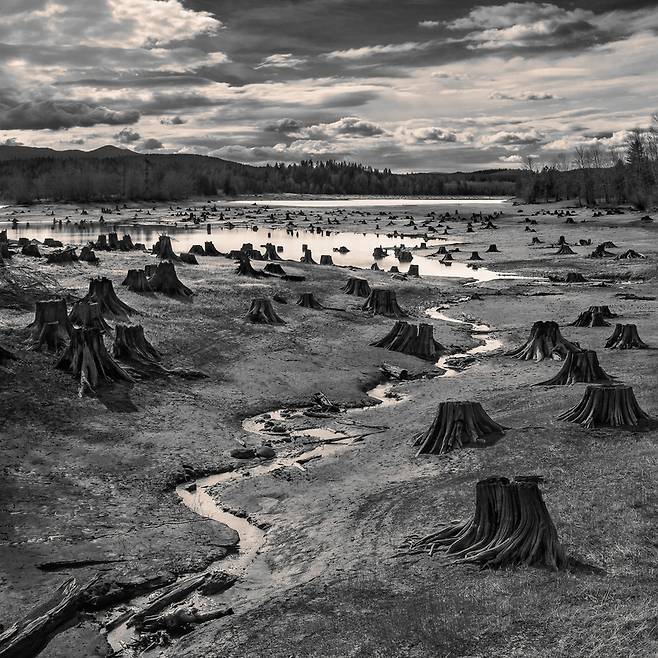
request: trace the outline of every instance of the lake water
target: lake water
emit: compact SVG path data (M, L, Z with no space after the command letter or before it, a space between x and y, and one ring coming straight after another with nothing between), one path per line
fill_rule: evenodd
M372 208L383 207L443 206L481 206L485 205L498 206L509 201L508 198L493 197L481 198L397 198L356 197L352 198L300 199L293 198L276 200L252 198L232 201L224 204L230 206L253 206L276 207L309 208L337 208L368 207Z

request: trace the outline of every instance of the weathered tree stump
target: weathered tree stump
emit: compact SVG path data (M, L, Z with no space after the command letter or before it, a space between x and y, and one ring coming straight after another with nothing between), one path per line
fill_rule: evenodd
M634 395L632 387L625 385L597 384L587 386L582 400L574 407L559 415L556 419L579 424L587 428L602 427L637 426L649 420L649 416L640 408Z
M39 250L38 245L30 243L23 245L21 251L22 255L30 257L41 258L41 254Z
M213 257L217 257L222 255L215 247L212 241L206 241L205 244L205 255L208 256Z
M581 283L587 281L585 277L580 273L569 272L571 273L567 273L565 280L566 283Z
M149 280L149 284L153 292L161 292L167 295L177 297L191 297L195 294L178 279L173 263L166 261L162 261L157 267L155 273Z
M152 292L152 290L144 270L138 269L130 269L128 272L126 277L122 283L129 290L133 292L142 293Z
M257 298L252 301L251 306L247 314L246 319L253 323L278 324L285 324L285 321L277 314L272 305L271 301L267 298Z
M236 274L242 276L246 276L254 278L261 278L270 276L266 272L254 269L248 256L241 253L239 260L238 265L235 270Z
M494 477L479 481L476 486L475 512L469 520L451 522L437 531L420 538L416 536L407 539L403 548L403 554L425 552L432 556L437 549L443 551L456 563L473 563L485 568L502 568L512 566L528 566L541 567L557 570L567 567L567 559L563 548L559 542L557 533L538 486L539 477L516 477L511 483L507 478Z
M111 332L111 327L105 320L102 315L100 305L96 303L81 301L73 304L69 317L70 322L75 326L87 328L96 328L105 333Z
M130 234L125 234L119 242L119 249L122 251L130 251L135 249L135 245L133 243Z
M367 297L371 294L371 289L367 280L365 279L354 277L350 277L341 289L345 293L351 295L362 297Z
M127 319L128 315L135 312L135 310L120 300L114 290L112 281L106 277L90 278L89 287L89 291L82 301L99 304L101 314L105 317L111 317L117 319Z
M575 255L576 253L575 251L571 249L572 248L565 243L560 246L560 247L556 253L555 251L555 255Z
M497 244L492 244L487 248L486 252L489 253L498 253L499 251L496 245Z
M157 270L158 266L158 264L146 264L144 267L144 271L147 278L148 279L152 278L155 274Z
M271 243L266 243L265 246L265 256L264 256L266 260L276 261L281 260L280 256L278 255L277 250L275 245Z
M610 326L610 324L604 320L603 314L599 311L592 311L590 308L589 310L582 312L579 316L570 326L583 327L597 327Z
M307 249L304 251L304 255L300 258L300 263L311 264L316 265L317 264L313 259L311 250Z
M97 250L105 251L109 250L109 248L107 240L107 236L104 234L99 234L98 239L96 243L94 243L94 248Z
M386 257L387 255L387 251L381 247L375 247L372 254L375 259L382 259Z
M200 245L191 245L193 246L189 249L188 253L193 254L199 256L205 256L206 254L205 250L203 249L205 248Z
M107 237L108 237L108 249L114 251L119 250L120 246L118 237L117 233L109 233Z
M538 321L533 323L528 341L522 346L506 353L507 355L521 360L529 360L540 361L546 358L551 358L555 360L563 360L569 352L581 350L578 344L566 340L561 334L558 323L551 321Z
M89 245L87 245L82 247L79 257L79 261L89 262L95 264L99 263L99 259L97 257L95 253Z
M334 265L334 263L331 255L321 255L320 260L320 265Z
M596 306L590 306L588 310L593 313L597 312L601 314L602 317L607 319L610 318L618 317L618 314L612 312L607 305L598 305Z
M616 324L612 335L607 340L605 344L605 348L618 349L648 349L648 345L640 339L636 324L620 324Z
M296 304L305 308L311 308L317 310L324 310L325 307L319 302L314 297L313 293L309 292L306 292L301 294Z
M51 353L56 353L66 346L66 341L62 339L59 329L60 326L58 322L44 323L41 333L36 341L35 340L29 348L36 351L40 351L45 348L45 350Z
M411 264L407 272L407 276L418 277L420 277L419 270L419 265L415 264Z
M413 255L410 251L406 250L400 250L395 254L400 263L410 263L413 259Z
M195 255L190 253L181 253L179 256L180 261L186 264L193 265L197 265L199 264L197 260Z
M389 289L373 288L361 308L372 315L383 315L387 317L393 317L397 318L408 317L408 314L398 305L395 291Z
M484 260L484 259L480 257L478 252L477 251L473 251L468 259L470 261L480 261Z
M95 395L98 389L120 381L132 383L133 379L123 368L116 363L108 353L104 345L101 332L95 328L74 328L71 337L70 343L56 364L56 368L63 370L72 374L80 381L78 396L89 395Z
M605 242L597 246L594 251L590 253L590 258L597 258L612 257L616 255L611 252L607 251L605 246Z
M67 342L72 332L72 327L67 314L66 301L62 299L55 300L37 301L35 307L35 317L32 323L26 327L29 332L30 340L32 344L38 343L44 331L45 326L53 323L57 323L57 342L62 343ZM53 332L52 327L47 332Z
M286 273L282 267L279 263L269 263L265 265L264 269L267 273L277 275L285 275Z
M47 255L47 264L65 264L63 265L71 264L79 260L76 251L76 247L69 247L64 249L58 250Z
M422 323L417 326L403 321L396 321L391 331L381 339L372 343L373 346L414 356L427 361L435 362L441 354L447 350L433 337L433 325Z
M620 254L615 257L616 260L629 259L646 259L646 256L632 249L630 249Z
M158 363L161 359L161 355L145 337L142 325L129 326L117 324L116 333L112 349L113 356L133 370L141 377L160 377L169 375L168 371Z
M592 350L583 350L568 353L561 369L554 377L537 385L553 386L554 385L570 385L583 382L589 383L596 382L609 382L614 380L600 367L596 352Z
M432 424L428 430L415 437L414 445L419 447L416 456L423 454L443 454L467 444L482 442L489 438L502 434L505 428L492 420L483 409L480 403L467 401L449 401L439 403L439 409Z
M372 264L370 268L373 271L380 271L381 269L377 263L376 262Z
M171 242L171 238L168 236L160 236L157 243L154 244L152 248L152 253L158 257L158 258L165 259L175 262L180 260L179 256L174 253Z

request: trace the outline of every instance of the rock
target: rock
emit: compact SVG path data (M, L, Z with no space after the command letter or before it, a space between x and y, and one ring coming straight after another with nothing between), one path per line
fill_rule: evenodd
M263 445L256 449L256 455L261 458L266 459L270 459L275 457L276 453L272 447L268 445Z
M256 454L255 450L253 448L249 448L245 447L246 448L236 448L230 451L230 456L237 459L251 459L255 458Z
M236 576L227 573L223 571L217 571L211 573L205 583L201 586L199 591L206 596L217 594L226 590L233 586L237 580Z

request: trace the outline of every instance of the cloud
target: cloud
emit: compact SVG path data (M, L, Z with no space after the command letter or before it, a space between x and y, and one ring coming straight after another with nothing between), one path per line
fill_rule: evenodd
M299 120L291 118L283 118L278 120L269 122L263 127L265 131L284 134L297 133L302 129L304 124Z
M480 138L481 145L502 145L506 146L527 145L538 144L546 138L543 134L535 130L529 130L525 132L519 132L501 131L490 134L486 134Z
M254 67L255 69L266 68L296 68L300 67L306 63L306 59L294 56L292 53L277 53L266 57L257 65Z
M524 163L524 157L518 154L511 154L513 155L502 156L497 159L502 162L510 164L515 164Z
M80 101L52 100L22 102L12 107L0 107L0 129L11 130L55 130L66 129L77 126L82 127L87 127L99 124L117 125L137 123L141 114L136 110L114 111L107 108Z
M186 119L183 119L181 116L177 115L170 118L164 118L159 121L163 125L182 125L186 123Z
M337 50L325 53L324 58L331 60L339 59L344 60L356 60L368 58L378 55L385 55L407 53L429 47L432 42L406 42L390 44L367 46L342 50Z
M384 134L385 132L380 126L372 122L361 119L357 117L346 117L334 122L314 125L309 127L306 132L311 138L320 139L332 136L361 137L376 137Z
M437 27L441 25L441 21L429 20L425 20L418 23L419 27L424 28L433 28Z
M125 128L120 131L114 135L114 139L121 143L126 144L132 143L137 141L141 139L141 135L137 132L129 128Z
M155 138L148 138L139 146L140 150L156 150L163 149L164 145L161 141Z
M427 127L412 129L408 132L416 143L457 142L457 135L453 132L447 131L432 125L431 127Z
M492 92L489 97L491 99L503 100L528 101L562 100L560 97L548 92L524 92L516 93L496 92Z

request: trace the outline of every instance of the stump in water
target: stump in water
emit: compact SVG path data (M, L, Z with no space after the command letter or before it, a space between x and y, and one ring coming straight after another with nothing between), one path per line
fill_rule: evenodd
M565 280L566 283L579 283L587 281L585 277L580 273L569 272L571 273L567 273Z
M636 324L620 324L616 324L612 335L607 340L605 344L605 348L618 349L648 349L648 345L640 339Z
M284 320L277 314L272 305L271 301L267 298L255 298L252 302L248 313L246 319L253 323L280 324L285 324Z
M178 279L173 263L166 261L162 261L157 267L155 274L149 280L149 284L153 292L161 292L170 296L187 297L191 297L195 294Z
M555 255L573 255L577 253L569 247L566 243L565 243L560 246L560 247L556 253L555 251Z
M205 254L206 256L217 257L222 255L215 247L212 241L206 241L205 244Z
M390 332L380 340L371 343L372 346L379 347L389 350L411 355L424 360L435 362L441 354L446 351L444 346L434 339L432 325L422 323L416 326L403 321L397 321Z
M626 385L595 385L587 386L582 400L574 407L559 415L556 419L579 424L587 428L602 427L635 426L649 420L649 416L639 407L632 388Z
M592 311L590 308L589 310L582 312L576 320L570 326L583 327L597 327L610 326L610 324L604 320L602 313L599 311Z
M320 260L320 265L334 265L334 263L331 255L321 255Z
M69 315L69 319L75 326L87 328L95 328L103 332L107 333L111 332L111 327L103 318L99 304L81 301L74 304Z
M398 305L395 291L387 289L377 288L373 288L365 302L361 307L363 311L367 311L373 315L383 315L389 317L393 317L397 318L408 317L408 314Z
M266 243L265 246L266 253L265 254L265 259L274 261L277 260L281 260L280 256L278 255L277 250L275 245L271 243Z
M179 256L180 261L186 264L194 265L198 265L199 264L197 260L195 255L190 253L181 253Z
M539 478L535 476L524 477L520 476L511 482L506 478L494 477L479 481L476 486L475 512L469 520L455 521L421 538L414 537L407 539L403 548L408 553L428 552L431 557L436 550L442 550L456 563L474 563L483 568L502 568L516 565L542 567L558 570L567 567L567 559L563 548L559 542L556 530L538 487Z
M138 269L130 269L128 272L126 277L122 283L122 285L126 286L128 290L135 292L151 292L152 290L144 270Z
M25 256L40 258L42 256L39 250L37 245L29 243L22 246L21 254Z
M82 247L81 252L79 256L79 260L96 264L100 261L99 260L90 246L88 245Z
M569 352L576 351L580 349L578 345L567 340L561 335L559 325L553 321L538 321L533 324L528 341L522 346L514 350L507 352L507 356L511 356L521 360L531 360L540 361L546 358L551 358L555 360L563 360Z
M238 265L235 270L236 274L242 276L246 276L254 278L261 278L269 276L267 273L254 269L248 256L242 254L240 255Z
M112 281L106 277L92 278L89 284L89 291L82 301L99 304L101 313L105 317L109 316L118 319L127 319L127 315L136 311L120 300L114 290Z
M485 260L481 257L480 257L478 252L477 251L473 251L468 259L470 261L480 261Z
M95 394L98 388L111 385L117 381L133 382L132 377L120 366L116 363L108 353L104 345L101 332L95 328L75 328L72 333L70 344L57 362L56 367L72 374L80 380L79 395Z
M152 249L152 253L156 255L158 258L171 260L173 262L181 259L174 253L171 242L171 238L168 236L160 236L158 242L153 245Z
M306 249L303 256L301 257L300 262L308 264L317 264L313 259L311 250L307 249Z
M365 279L354 277L350 277L341 289L345 293L351 295L362 297L367 297L370 295L371 291L368 281Z
M129 326L117 324L116 333L112 349L113 356L137 371L141 375L150 377L165 376L169 373L158 363L161 359L161 355L145 337L142 325Z
M467 444L482 442L487 438L502 434L505 428L492 420L483 409L480 403L467 401L439 402L439 409L432 424L428 430L415 437L414 445L419 447L416 456L423 454L443 454Z
M486 252L489 253L499 253L499 251L496 245L497 244L492 244L487 248Z
M72 331L72 327L67 314L66 302L63 298L58 300L38 301L35 306L35 317L32 323L27 326L30 335L31 343L38 343L46 325L56 323L58 327L57 332L57 341L61 343L68 341ZM47 331L52 332L52 327Z
M324 310L324 306L315 299L313 293L309 292L306 292L301 294L296 304L305 308L311 308L317 310Z
M583 382L589 383L598 382L609 382L613 380L600 366L596 352L592 350L581 350L583 351L569 352L562 367L557 375L550 379L535 385L544 385L548 386L559 385L570 385Z
M192 245L192 246L187 253L192 254L200 256L205 256L206 254L205 250L204 249L201 245Z
M264 270L265 271L270 274L281 275L286 275L285 271L279 263L269 263L265 265Z

